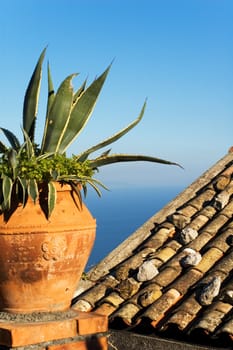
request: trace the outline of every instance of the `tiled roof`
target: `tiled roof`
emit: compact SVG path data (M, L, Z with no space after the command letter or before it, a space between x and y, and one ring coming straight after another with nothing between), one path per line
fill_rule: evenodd
M149 220L115 250L88 273L88 279L81 284L73 305L76 310L85 311L95 311L101 314L108 315L110 327L133 327L137 330L149 330L157 335L170 334L178 334L185 339L190 339L199 342L201 338L218 342L223 339L228 345L233 343L233 194L233 152L228 154Z

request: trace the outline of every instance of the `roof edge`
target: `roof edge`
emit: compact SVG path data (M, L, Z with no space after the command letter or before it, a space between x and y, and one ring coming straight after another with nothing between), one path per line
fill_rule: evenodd
M87 281L81 281L77 291L76 292L76 296L80 294L92 286L95 282L108 273L112 268L131 256L133 250L146 239L150 236L150 232L154 227L156 222L158 224L164 221L168 215L169 215L182 205L186 201L193 198L197 192L207 184L213 178L222 172L223 168L233 161L233 153L229 152L209 169L205 172L159 211L149 219L112 251L101 261L90 270L87 274Z

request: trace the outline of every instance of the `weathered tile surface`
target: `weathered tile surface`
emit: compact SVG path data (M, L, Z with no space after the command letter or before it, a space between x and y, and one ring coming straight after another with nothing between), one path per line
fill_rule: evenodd
M97 266L89 272L88 276L92 283L91 287L74 298L74 309L82 311L94 310L101 314L107 315L111 326L117 327L117 320L121 320L121 327L125 322L125 328L136 325L140 328L140 323L149 327L153 326L157 333L175 325L184 336L186 340L188 336L200 331L209 339L218 339L223 336L227 336L231 344L233 337L233 165L233 153L229 153L198 179L140 228Z

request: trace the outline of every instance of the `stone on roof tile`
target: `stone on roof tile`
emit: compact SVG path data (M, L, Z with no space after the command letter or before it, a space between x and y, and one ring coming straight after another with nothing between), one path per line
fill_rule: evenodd
M146 247L145 249L139 250L139 252L135 254L130 258L129 258L118 266L115 271L115 275L118 280L125 280L129 277L130 273L130 271L135 270L142 264L147 256L150 256L151 253L154 252L154 249Z
M136 281L133 277L129 278L120 282L117 287L117 291L119 292L120 297L121 297L126 300L130 298L135 294L136 294L140 287L141 283Z
M137 275L137 279L139 282L143 282L152 280L159 272L157 268L153 263L153 260L148 260L144 262L143 263L140 267L139 267Z
M191 219L191 218L184 215L178 212L177 212L173 214L169 216L168 215L168 220L172 222L177 229L183 229L186 225L190 223Z
M228 203L233 193L233 182L231 181L229 185L214 198L213 206L218 210L220 210L224 208Z
M213 203L213 207L217 209L215 210L221 210L228 204L230 197L230 195L228 193L223 191L224 192L219 193L215 198Z
M200 253L196 251L191 248L186 248L182 251L184 255L181 259L180 262L181 266L185 268L192 267L198 265L202 258L201 254Z
M177 237L180 243L184 245L186 245L194 240L198 235L198 234L197 230L190 227L186 227L178 233Z
M220 290L221 286L221 279L218 275L217 277L213 277L209 282L197 290L196 297L198 298L198 302L203 306L210 305L215 297L219 295Z

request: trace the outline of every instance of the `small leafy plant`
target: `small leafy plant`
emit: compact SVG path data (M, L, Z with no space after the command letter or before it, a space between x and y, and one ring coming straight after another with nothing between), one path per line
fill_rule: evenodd
M25 206L29 195L35 203L38 198L41 186L47 185L48 211L45 215L50 216L56 201L56 189L54 184L56 181L69 184L78 195L81 201L80 184L86 196L88 184L92 186L100 196L101 193L99 187L106 187L94 177L99 167L117 162L140 161L146 161L174 165L179 164L158 158L142 155L118 154L110 154L110 150L108 149L95 158L90 159L91 154L111 144L123 136L139 123L143 116L146 105L145 101L138 118L117 133L78 155L67 157L66 152L70 145L78 136L85 127L91 115L100 92L108 74L110 66L86 88L86 80L75 93L71 83L76 74L69 75L61 84L55 94L49 64L48 68L48 95L44 131L40 146L35 141L35 130L41 79L42 67L46 49L44 49L39 58L26 91L23 107L23 124L22 128L23 140L22 144L11 131L2 127L0 129L8 141L8 146L0 140L0 212L10 211L13 199Z

